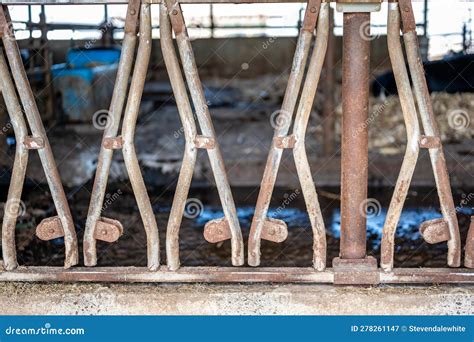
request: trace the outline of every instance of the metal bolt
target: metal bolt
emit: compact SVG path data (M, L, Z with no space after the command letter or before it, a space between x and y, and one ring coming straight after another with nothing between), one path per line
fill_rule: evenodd
M106 229L105 229L104 230L103 229L101 233L103 234L101 235L107 235L108 233Z
M174 15L177 15L178 13L178 11L176 9L172 11L173 16Z
M310 12L312 13L316 13L317 10L316 7L311 7Z
M55 232L54 228L50 228L52 229L49 229L49 233L52 234L56 233Z
M406 12L409 12L410 10L409 6L404 6L403 10Z
M131 9L130 13L132 14L130 15L135 15L136 14L136 10L135 9Z

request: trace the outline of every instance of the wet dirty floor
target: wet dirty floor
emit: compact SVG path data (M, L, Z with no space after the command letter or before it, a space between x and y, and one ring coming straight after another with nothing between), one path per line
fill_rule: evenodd
M304 199L300 189L278 189L274 194L269 216L284 220L289 226L288 240L280 244L262 241L262 266L310 266L312 258L312 234L308 217L304 210ZM436 192L434 188L413 189L410 193L397 232L396 267L442 267L446 265L446 244L428 245L422 240L418 230L420 223L440 216ZM114 244L98 242L98 265L103 266L146 266L146 239L133 195L128 184L124 183L109 187L103 210L103 216L120 220L125 228L124 235ZM202 232L206 221L223 216L215 189L195 188L191 192L181 230L181 264L188 266L208 265L230 266L230 241L221 244L211 244L205 241ZM26 187L23 197L24 204L17 227L17 246L19 263L23 265L39 265L60 266L63 261L63 243L61 239L44 242L34 236L34 227L44 218L55 214L46 186ZM392 189L383 189L370 191L370 204L367 212L368 222L368 254L379 258L381 232ZM328 267L333 258L338 256L340 220L338 189L323 188L318 190L326 227L328 242ZM166 189L153 189L149 191L160 231L162 263L167 259L164 252L166 227L174 188ZM238 188L233 190L245 242L247 240L258 188ZM77 189L67 189L81 248L91 184ZM473 213L470 191L454 191L455 199L463 243L466 236L470 217Z

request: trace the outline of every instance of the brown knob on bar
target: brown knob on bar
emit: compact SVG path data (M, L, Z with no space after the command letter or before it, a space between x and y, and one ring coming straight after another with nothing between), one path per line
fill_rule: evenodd
M121 223L117 220L112 219L103 217L101 217L97 222L95 229L94 235L95 239L111 243L117 241L123 233L123 227Z
M206 223L204 230L204 236L206 240L211 243L216 243L224 241L230 239L231 237L230 229L227 221L224 216L223 218L212 220ZM270 241L277 243L283 242L288 237L288 232L286 223L281 220L270 218L266 218L262 231L261 238L265 240Z
M59 238L64 237L64 232L61 221L58 216L53 216L55 217L46 218L42 220L36 229L36 236L40 239L44 241L48 241Z
M430 244L434 244L448 241L450 238L449 228L447 222L443 218L435 219L423 222L420 226L419 230L425 241Z

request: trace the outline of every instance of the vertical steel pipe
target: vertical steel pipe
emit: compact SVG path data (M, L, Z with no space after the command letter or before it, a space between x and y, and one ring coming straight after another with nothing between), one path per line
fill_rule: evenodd
M5 206L2 227L2 253L5 270L13 270L18 266L16 253L15 236L16 221L18 216L21 198L28 160L28 150L23 143L28 133L22 110L14 87L4 55L3 50L0 50L0 80L1 90L7 109L14 132L16 143L15 156L7 199Z
M142 4L140 16L139 42L135 64L122 126L122 135L123 145L122 150L125 164L143 223L147 238L147 250L148 268L153 271L157 270L160 264L159 241L159 236L158 229L152 206L147 191L141 172L134 144L134 139L137 120L151 53L152 41L152 33L150 4Z
M363 31L370 23L370 13L344 13L343 26L343 66L342 99L343 115L342 119L341 186L341 226L340 257L344 259L361 259L366 257L366 217L364 212L367 199L368 177L368 126L369 73L370 59L370 40L365 37Z
M305 201L313 232L313 264L314 268L320 271L324 270L326 266L326 235L324 222L321 211L315 186L309 164L305 147L305 134L312 108L325 58L328 41L329 31L329 3L323 3L320 10L316 34L316 40L308 69L307 74L296 114L293 132L296 141L293 151L298 177L300 181Z
M385 270L390 272L393 268L393 262L395 239L395 233L416 165L419 153L419 146L420 130L414 98L406 66L403 52L400 40L400 16L397 3L389 2L387 37L389 55L391 61L399 96L407 132L407 145L402 165L387 214L383 229L381 248L381 267Z
M406 20L403 23L403 35L405 43L405 48L414 91L418 106L425 135L439 139L441 138L438 130L425 77L419 49L416 31L416 27L411 26L410 23L415 21L411 7L411 2L403 1L403 9L406 13L401 17ZM437 148L430 148L429 153L435 177L442 214L448 226L450 237L448 241L448 251L447 262L450 267L459 267L461 262L461 244L458 223L446 163L441 143ZM407 12L409 16L409 23L405 24L407 18Z
M242 235L234 201L227 176L219 145L216 140L216 136L199 76L192 48L185 24L180 5L176 0L166 0L166 4L171 23L175 34L185 76L202 133L206 137L212 139L216 142L214 148L207 149L212 170L214 174L217 188L221 201L225 217L228 223L231 235L232 263L236 267L244 264L244 248Z
M64 232L65 256L64 267L68 268L78 263L78 250L76 234L71 214L54 157L36 104L34 95L29 84L15 37L12 29L11 19L9 15L7 6L2 5L0 16L1 26L3 26L3 33L2 40L4 45L7 58L9 62L13 78L33 137L38 137L44 142L44 146L37 151L39 155L57 212L59 218Z
M321 6L321 1L314 1L308 1L304 17L302 28L299 35L290 73L281 109L275 121L275 126L274 137L285 137L288 133L291 123L302 81L314 31L318 16L319 7ZM276 180L281 159L283 153L283 149L277 147L274 139L273 140L269 152L262 180L250 231L249 240L248 263L252 266L258 266L260 263L260 256L261 236L271 199Z
M167 227L166 244L167 265L170 270L175 271L180 267L179 252L179 233L183 215L197 157L197 149L194 142L197 135L197 131L191 106L184 81L180 70L178 58L174 49L171 26L165 5L163 2L160 6L160 40L163 57L175 98L185 137L185 146L183 159L177 183L176 190L171 208Z
M128 84L133 62L137 37L137 25L141 0L130 0L128 5L125 26L125 33L122 45L122 49L114 88L112 98L102 142L108 138L115 138L118 132L121 117L125 100ZM113 153L112 149L105 148L104 144L102 143L99 156L86 223L84 235L84 262L86 266L94 266L97 262L96 241L94 237L95 228L101 214Z

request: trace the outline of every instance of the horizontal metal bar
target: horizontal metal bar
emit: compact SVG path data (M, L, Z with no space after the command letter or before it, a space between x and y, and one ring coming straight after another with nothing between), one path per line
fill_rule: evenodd
M74 5L111 4L128 4L128 0L2 0L1 3L7 5ZM305 3L307 0L180 0L179 2L183 4L210 4L212 3L219 4L260 3ZM145 3L159 4L162 0L144 0Z
M259 283L266 282L330 284L334 282L334 272L331 268L324 271L317 271L312 268L254 268L244 267L240 268L234 267L183 267L176 271L170 271L163 267L156 271L150 271L144 267L100 267L88 268L80 267L69 269L57 267L19 267L15 270L0 272L0 281L41 282L130 282L191 283L201 282L210 283ZM419 268L399 268L389 272L378 270L381 284L399 284L403 283L416 284L466 283L474 284L474 269Z

